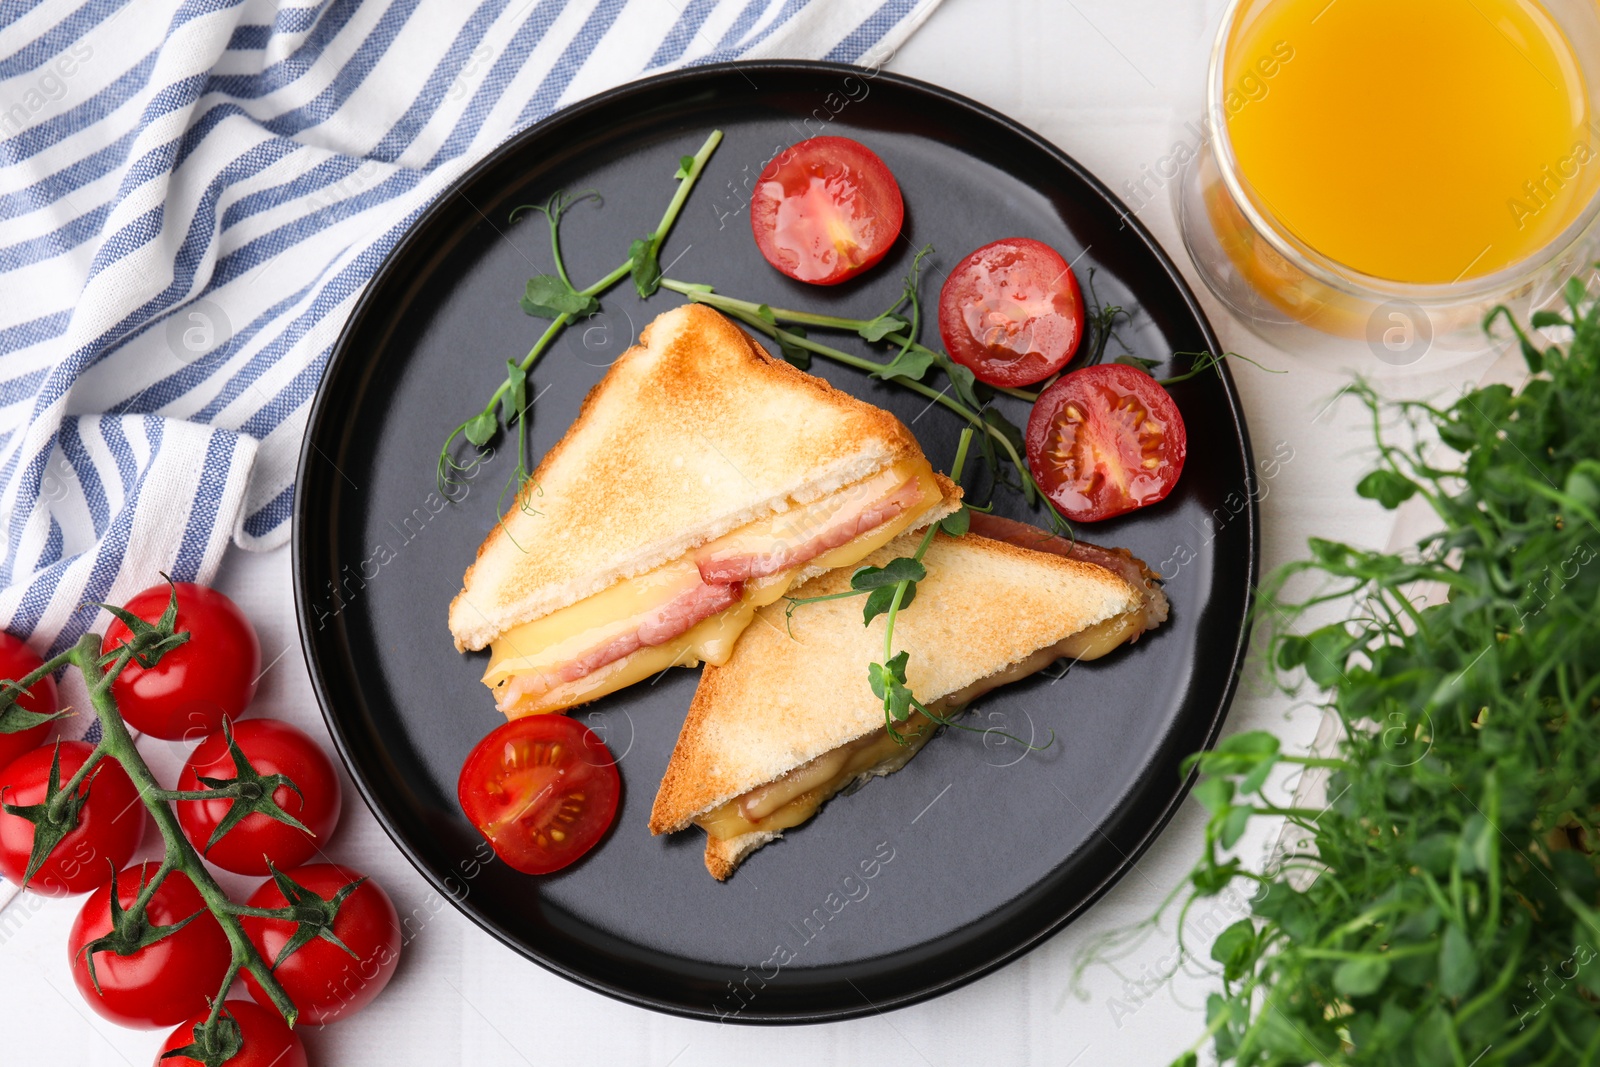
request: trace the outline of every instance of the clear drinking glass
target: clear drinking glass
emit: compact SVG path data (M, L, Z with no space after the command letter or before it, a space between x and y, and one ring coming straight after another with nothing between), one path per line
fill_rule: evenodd
M1210 55L1202 139L1184 163L1173 193L1184 243L1206 285L1252 332L1289 352L1346 359L1374 355L1391 366L1414 364L1431 352L1430 367L1481 354L1492 347L1481 326L1487 313L1504 304L1523 322L1530 311L1554 302L1569 276L1590 270L1600 252L1600 193L1591 195L1568 226L1540 249L1492 273L1444 284L1408 284L1363 274L1329 258L1297 239L1254 191L1235 159L1225 108L1225 63L1237 30L1278 0L1232 0L1224 15ZM1590 118L1588 136L1596 157L1585 165L1600 172L1600 6L1592 0L1544 0L1544 6L1570 42L1582 75ZM1484 129L1486 144L1503 131Z

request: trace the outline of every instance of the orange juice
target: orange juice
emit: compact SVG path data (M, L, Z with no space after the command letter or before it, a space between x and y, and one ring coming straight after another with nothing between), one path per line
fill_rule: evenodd
M1221 108L1238 170L1259 208L1315 252L1359 273L1398 283L1448 283L1493 273L1542 249L1573 222L1600 184L1600 144L1577 57L1558 25L1536 0L1275 0L1245 6L1223 52Z

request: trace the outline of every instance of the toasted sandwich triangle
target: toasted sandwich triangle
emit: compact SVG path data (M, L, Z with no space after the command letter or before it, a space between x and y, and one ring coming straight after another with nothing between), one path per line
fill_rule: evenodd
M783 600L762 609L741 636L725 666L705 668L653 806L649 827L654 834L686 828L692 819L823 754L885 726L883 707L868 686L868 664L884 659L884 616L863 627L860 596L798 605L786 621ZM1101 567L973 535L955 539L938 533L924 558L928 576L919 582L914 604L896 618L895 649L908 651L907 682L918 698L928 703L968 687L1089 626L1134 608L1139 596L1126 580ZM728 868L775 835L752 834L708 846L708 865L719 855ZM837 570L816 578L790 594L798 599L848 590L849 575ZM875 566L914 552L921 535L906 534L867 558Z
M567 435L545 456L517 501L483 543L450 609L449 624L458 649L482 649L504 631L592 595L619 580L646 572L784 505L785 501L809 502L921 452L913 436L895 417L767 354L736 326L713 309L691 303L658 316L592 390Z

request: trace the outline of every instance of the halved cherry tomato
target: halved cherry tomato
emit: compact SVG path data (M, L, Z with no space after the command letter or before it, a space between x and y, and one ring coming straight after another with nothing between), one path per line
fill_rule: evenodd
M1025 432L1028 466L1039 486L1065 516L1073 521L1098 521L1152 504L1166 497L1180 476L1186 456L1186 429L1172 397L1155 379L1134 367L1113 363L1084 368L1067 374L1043 391L1035 404Z
M127 866L146 828L147 811L132 781L115 758L103 757L77 792L87 798L80 811L78 824L56 844L26 887L44 896L67 896L88 892L110 881L111 870ZM27 808L45 801L55 747L41 747L28 751L8 765L0 776L0 801ZM21 816L0 810L0 875L20 884L26 870L35 836L35 824ZM63 786L88 760L95 746L81 741L60 742L59 776Z
M69 933L68 951L73 977L81 995L96 1012L116 1024L134 1028L170 1027L208 1008L230 966L231 950L226 936L198 890L183 871L173 871L164 878L149 902L145 916L152 925L168 926L189 920L181 929L125 957L107 949L93 953L93 975L85 947L111 931L110 884L102 886L86 900ZM118 901L123 908L130 907L161 865L152 860L117 873Z
M0 679L19 680L42 665L42 659L24 642L8 633L0 632ZM45 723L13 733L0 733L0 769L22 754L40 745L49 731L51 724ZM19 707L37 714L53 714L58 708L58 696L54 680L47 675L28 690L17 702Z
M220 728L223 717L236 720L254 697L261 668L260 646L253 627L238 606L226 595L203 585L177 582L177 629L190 632L189 641L166 653L154 667L146 669L136 661L129 663L113 682L112 691L124 718L131 727L164 740L196 740ZM123 606L134 615L151 623L158 621L169 604L172 588L164 583L141 591ZM101 650L108 653L126 643L132 634L123 622L114 619L106 630Z
M502 725L481 741L467 758L458 783L458 799L465 813L508 865L527 874L547 874L575 862L598 842L614 820L620 792L620 778L608 748L591 729L563 715L549 714L522 717Z
M261 776L286 775L298 789L279 784L272 797L283 811L299 820L312 832L308 834L261 812L251 812L208 849L207 844L234 804L229 798L176 802L176 811L186 838L207 860L228 871L242 874L267 875L269 860L280 869L301 866L313 857L337 824L342 804L340 784L331 760L308 735L285 722L271 719L247 719L232 725L233 738L253 770ZM208 736L187 759L176 788L185 792L202 790L201 778L234 780L239 774L222 730Z
M776 156L758 176L750 211L752 230L759 249L770 264L791 278L820 285L835 285L864 271L883 259L900 233L904 213L903 198L897 182L883 161L866 146L847 138L827 136L804 140Z
M992 242L972 252L952 269L940 292L939 328L946 350L955 361L971 369L979 380L992 385L1014 387L1037 383L1065 366L1077 349L1083 335L1084 305L1079 284L1069 265L1054 249L1034 239L1012 238Z
M274 1009L264 1008L244 999L231 999L225 1002L223 1010L234 1021L242 1044L238 1052L222 1062L223 1067L308 1067L308 1058L300 1038L291 1031ZM202 1067L202 1061L186 1056L169 1056L165 1054L195 1046L195 1030L207 1020L210 1012L201 1012L174 1030L165 1041L153 1067Z

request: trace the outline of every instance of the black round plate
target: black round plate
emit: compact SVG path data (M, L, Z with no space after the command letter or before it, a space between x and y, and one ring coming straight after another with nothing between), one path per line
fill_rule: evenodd
M917 247L936 245L921 292L931 308L945 269L972 248L1007 235L1039 238L1061 251L1102 300L1131 310L1119 343L1149 359L1218 347L1195 299L1158 245L1107 189L1044 139L967 99L908 78L825 64L774 61L702 68L637 82L562 112L510 141L465 176L421 217L369 285L330 358L300 459L294 539L297 610L314 685L339 751L377 818L422 875L484 929L540 964L601 992L662 1011L748 1023L839 1019L924 999L991 971L1046 938L1103 894L1149 845L1186 793L1179 761L1215 738L1237 682L1256 567L1256 516L1249 442L1230 377L1207 374L1173 388L1187 422L1190 452L1180 486L1163 504L1081 531L1087 539L1128 548L1168 577L1172 621L1134 646L1058 679L1044 674L990 696L968 720L995 733L947 732L901 772L874 782L760 852L725 885L705 873L699 831L653 839L646 817L699 674L679 668L581 710L619 757L625 792L613 831L585 860L551 877L526 877L495 861L457 807L455 780L469 749L500 721L479 679L485 656L455 653L444 620L515 463L504 443L454 504L435 495L435 455L447 432L482 404L543 328L517 306L525 278L552 269L548 230L535 212L508 223L512 209L562 190L600 190L606 201L575 207L562 234L570 271L580 285L609 271L657 221L674 188L673 169L716 126L727 133L663 251L668 275L774 305L871 316L893 301ZM775 150L822 132L854 137L878 152L903 185L906 239L863 280L830 289L790 282L762 261L748 230L747 190ZM534 371L533 457L561 438L587 392L648 320L678 301L668 290L642 302L624 282L596 317L568 331ZM952 460L958 420L905 390L817 360L813 372L899 415L940 468ZM1020 497L1002 487L998 510L1027 519ZM883 352L847 336L838 345L883 359ZM1007 416L1023 424L1027 405L1001 397ZM1000 736L1000 729L1042 744L1033 752Z

